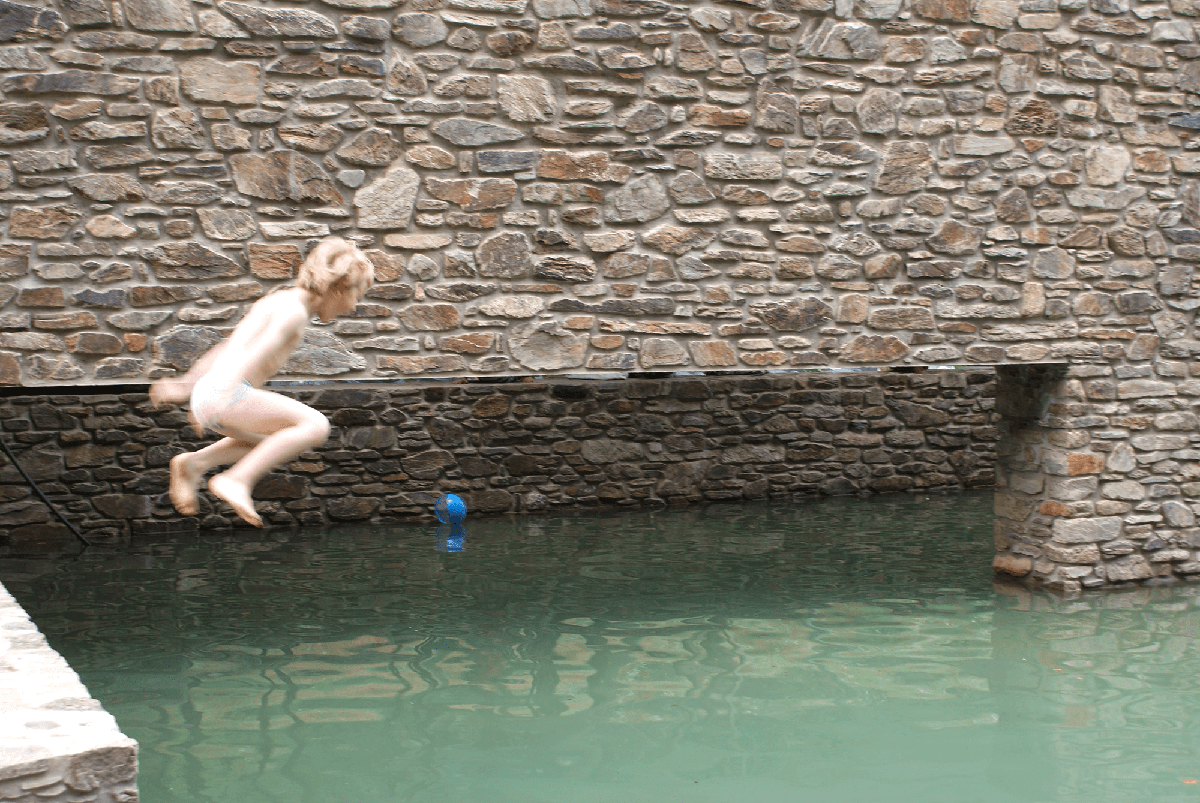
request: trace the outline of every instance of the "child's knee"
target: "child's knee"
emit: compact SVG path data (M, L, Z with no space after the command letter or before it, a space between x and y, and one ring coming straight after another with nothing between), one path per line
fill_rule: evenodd
M306 415L302 425L314 445L322 444L328 439L331 429L328 419L321 413L315 410L311 410Z

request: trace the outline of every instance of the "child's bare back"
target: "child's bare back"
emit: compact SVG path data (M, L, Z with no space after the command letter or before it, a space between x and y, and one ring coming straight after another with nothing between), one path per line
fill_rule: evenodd
M262 297L252 305L224 344L224 353L219 365L213 366L213 371L228 372L256 387L260 386L277 373L301 341L310 316L303 299L304 290L294 287Z

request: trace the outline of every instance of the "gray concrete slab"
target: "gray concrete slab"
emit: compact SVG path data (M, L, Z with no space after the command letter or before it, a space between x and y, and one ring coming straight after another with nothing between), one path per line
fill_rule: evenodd
M136 799L137 743L121 732L116 721L89 693L76 672L50 646L18 602L0 584L0 799L22 803L65 801L95 801L99 803L133 803Z

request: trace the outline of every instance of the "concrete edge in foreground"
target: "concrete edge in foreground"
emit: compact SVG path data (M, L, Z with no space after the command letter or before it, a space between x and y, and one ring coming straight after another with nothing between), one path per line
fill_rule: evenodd
M122 733L114 719L90 694L66 660L53 650L17 601L0 584L0 799L10 803L136 803L137 743Z

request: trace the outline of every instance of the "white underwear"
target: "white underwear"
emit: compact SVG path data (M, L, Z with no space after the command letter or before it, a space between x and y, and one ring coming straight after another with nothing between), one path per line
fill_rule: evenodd
M247 380L233 381L226 378L205 375L194 386L190 398L191 413L204 430L220 431L222 426L221 417L231 408L245 398L252 387Z

